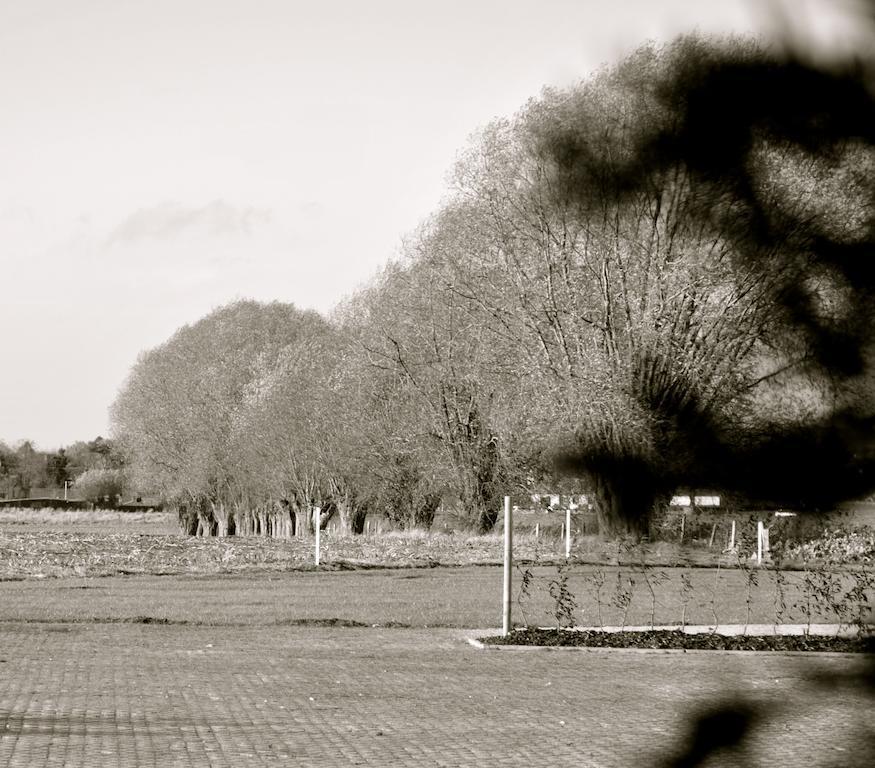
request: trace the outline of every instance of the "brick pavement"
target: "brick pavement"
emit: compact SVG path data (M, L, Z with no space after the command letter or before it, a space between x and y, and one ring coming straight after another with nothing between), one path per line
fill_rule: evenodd
M683 743L688 715L738 692L768 707L771 716L755 730L748 755L728 753L707 765L850 766L870 764L873 744L871 691L858 684L861 659L839 656L660 654L587 651L489 652L470 648L461 631L282 627L208 627L111 624L49 625L8 623L0 625L0 765L11 768L45 766L216 766L555 766L656 766Z

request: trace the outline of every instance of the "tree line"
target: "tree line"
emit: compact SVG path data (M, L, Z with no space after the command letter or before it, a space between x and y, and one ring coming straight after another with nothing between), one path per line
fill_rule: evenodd
M37 493L57 494L69 486L76 498L96 502L108 498L114 502L129 491L124 467L124 457L112 440L99 436L89 441L78 441L54 451L38 450L30 440L23 440L12 446L0 441L0 499L26 499Z
M874 241L872 142L817 98L819 81L808 83L808 99L792 105L778 98L788 63L751 41L685 37L663 47L648 45L573 87L545 90L510 118L496 120L478 132L458 159L444 203L404 244L401 255L327 317L286 304L243 301L219 309L138 358L112 409L113 429L139 488L154 490L179 507L186 532L294 534L312 525L311 509L337 516L344 531L360 531L366 513L384 514L402 526L428 526L440 506L456 508L478 531L492 528L504 493L563 487L586 489L605 533L640 532L649 514L685 483L735 490L786 504L822 503L871 489L873 285L847 260ZM800 467L813 474L797 483Z

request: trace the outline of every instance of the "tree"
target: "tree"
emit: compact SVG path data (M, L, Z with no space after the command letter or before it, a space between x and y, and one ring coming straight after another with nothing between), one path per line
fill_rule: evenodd
M53 485L62 487L69 478L67 469L69 461L66 455L65 449L61 448L55 453L47 455L47 463L46 470L48 478Z
M668 409L672 424L697 459L668 465L646 460L656 477L691 476L785 502L828 504L860 493L875 483L872 432L875 415L870 398L875 296L875 273L870 256L875 239L871 213L874 196L875 99L871 91L871 71L860 62L831 66L737 42L718 43L687 37L644 59L654 63L642 69L634 56L615 71L629 91L649 94L649 118L636 120L627 140L604 147L593 141L586 116L551 123L535 142L548 167L541 187L571 201L584 213L607 191L619 212L653 194L653 179L681 171L686 179L684 223L719 241L726 255L726 290L734 291L755 323L731 321L727 330L749 340L733 358L740 375L723 408L714 410L707 395L692 389L693 397ZM579 466L593 468L606 461L624 463L623 453L586 444L572 451ZM795 401L788 413L768 406ZM695 336L681 350L696 350ZM640 517L645 505L635 504L633 514ZM745 285L758 294L754 303ZM677 375L667 378L677 390Z
M124 465L124 456L119 447L114 441L98 436L92 441L77 441L63 449L66 462L66 474L69 479L74 479L89 469L99 468L108 469L121 469Z
M361 297L363 308L355 336L375 376L382 377L395 402L410 417L403 423L407 441L394 438L393 455L385 457L384 466L396 468L397 473L384 490L396 498L418 498L432 516L441 496L456 496L464 512L471 516L472 525L483 532L492 528L501 506L500 498L508 480L507 467L493 420L502 407L496 396L491 349L482 339L469 308L445 283L438 264L429 258L432 244L426 230L408 244L407 261L388 266ZM417 484L431 475L431 489L400 494L392 486L404 478L407 486L414 477ZM410 474L412 466L423 463L432 469Z
M340 389L348 406L344 411L342 437L343 450L339 453L351 485L355 488L359 507L373 513L381 513L396 526L429 528L450 482L434 446L434 441L422 412L422 403L408 379L399 373L394 364L381 359L374 351L375 333L377 345L382 337L379 330L388 319L372 312L375 284L348 302L334 314L338 332L345 340L343 360L344 384Z
M353 528L354 494L334 453L338 427L343 423L344 403L335 388L339 357L338 339L329 325L322 321L286 344L271 366L264 368L250 383L245 394L239 420L235 427L234 457L246 474L244 484L250 488L250 497L280 500L294 517L294 532L299 533L308 529L311 524L313 508L320 507L327 517L335 511L341 515L343 528ZM252 433L260 436L256 442L251 439Z
M737 234L754 220L749 201L738 194L724 195L689 162L650 162L639 153L651 133L671 133L688 102L664 95L670 85L718 52L745 68L767 56L753 44L733 42L718 45L684 38L663 50L646 46L614 68L567 91L547 91L511 120L501 120L486 128L458 164L454 196L428 226L416 267L427 270L429 291L449 296L470 335L459 332L451 338L473 344L462 358L486 353L493 381L489 396L501 401L501 429L493 429L498 447L521 441L531 445L531 457L546 449L545 433L567 469L586 477L605 532L641 530L649 510L679 483L707 476L726 483L715 471L736 448L731 426L750 422L757 397L793 369L803 369L807 356L804 343L786 344L788 322L782 308L787 289L805 278L808 264L800 258L799 227L777 226L762 249L771 256L771 269L746 256ZM762 181L758 194L784 206L788 219L797 223L813 195L800 199ZM765 168L766 156L787 148L768 144L751 161ZM816 159L806 158L798 170L806 179L816 168Z
M17 495L16 488L18 481L18 459L13 449L4 443L0 441L0 479L5 497L13 498Z
M209 534L230 532L230 510L242 494L232 450L249 386L264 370L270 370L283 349L297 336L325 323L315 312L301 312L291 305L276 303L264 305L245 300L218 309L192 326L184 326L166 343L140 357L112 408L114 434L129 457L136 487L151 490L180 507L182 524L187 533ZM250 434L247 439L258 440L258 434Z
M43 453L36 450L32 442L27 439L19 443L15 450L15 464L17 479L17 484L23 496L29 496L32 488L45 487L48 483L46 472L46 462L47 456Z
M811 446L813 455L832 459L831 480L846 489L865 487L873 477L871 360L875 357L875 273L868 258L873 242L873 102L856 74L831 75L795 62L790 66L751 42L683 38L663 48L646 45L617 65L567 90L548 90L512 117L484 128L459 161L448 201L408 242L403 256L336 312L332 323L286 306L242 302L217 311L140 358L114 408L115 429L139 479L191 511L190 532L229 532L235 515L246 531L284 535L307 528L313 506L355 531L367 510L381 509L402 525L427 524L440 501L455 496L481 531L491 528L505 492L538 484L557 466L588 483L604 533L642 532L649 511L680 484L701 484L789 498L795 469L786 459L788 441Z

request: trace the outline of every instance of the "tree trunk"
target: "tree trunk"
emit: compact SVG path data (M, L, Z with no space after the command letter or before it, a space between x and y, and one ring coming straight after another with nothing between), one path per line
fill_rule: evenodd
M347 498L337 500L336 505L339 522L339 531L341 535L348 535L352 533L353 524L352 519L355 512L354 506Z
M296 499L286 502L293 521L293 534L296 538L305 536L311 527L307 518L307 513L313 514L307 505L303 505Z
M245 508L241 505L237 510L235 515L237 534L243 536L253 535L254 531L254 515L251 508Z
M229 511L225 505L221 502L217 503L211 502L210 506L215 524L216 535L223 538L228 536L229 524Z
M274 537L288 539L294 535L294 520L288 503L284 498L272 504L272 517L274 521Z
M501 505L500 499L495 493L496 484L493 479L486 481L482 478L475 478L463 496L463 502L467 508L474 511L478 533L484 534L492 531L498 518Z
M414 526L427 529L430 529L433 523L435 514L441 502L441 498L440 494L432 493L427 493L422 496L414 512L413 518ZM494 518L492 524L494 525Z
M211 503L205 497L198 497L192 503L197 520L195 535L199 537L210 537L216 535L217 525L216 520L210 508Z
M197 534L198 526L198 518L195 512L187 505L180 505L177 511L180 533L185 536L193 536Z

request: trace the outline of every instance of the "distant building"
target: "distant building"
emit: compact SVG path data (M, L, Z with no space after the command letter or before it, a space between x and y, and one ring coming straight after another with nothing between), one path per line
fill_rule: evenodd
M670 502L670 506L677 507L721 507L721 496L714 494L704 494L702 495L677 495L673 496Z

